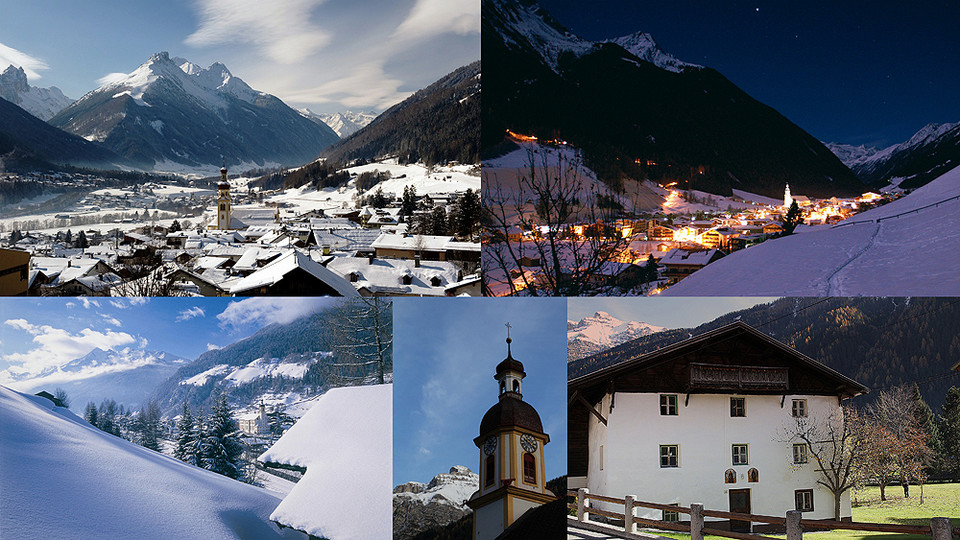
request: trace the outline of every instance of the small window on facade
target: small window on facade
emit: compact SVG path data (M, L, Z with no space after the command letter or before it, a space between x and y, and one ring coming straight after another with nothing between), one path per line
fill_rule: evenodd
M732 465L744 465L748 464L748 445L744 444L732 444Z
M602 470L604 469L604 446L600 444L599 449L599 469Z
M725 483L736 483L736 473L734 469L727 469L724 475L724 479Z
M802 512L807 511L814 511L813 496L813 489L807 489L805 490L795 490L795 509Z
M501 380L499 384L500 392L498 393L503 394L505 391L505 381Z
M491 486L494 482L495 476L495 462L494 455L492 454L487 456L485 464L485 481L484 483L485 487Z
M759 477L758 469L754 468L750 468L748 472L748 482L758 482L758 475Z
M803 443L793 444L793 462L796 464L802 464L808 462L808 449L807 445Z
M225 204L221 203L219 206L219 210L221 211L225 211Z
M679 445L660 445L660 467L662 468L679 467Z
M523 456L523 479L525 483L532 484L536 484L536 465L534 456L530 453L525 453Z
M679 522L679 512L672 510L662 510L662 521L669 522ZM679 503L672 503L671 506L679 506Z
M745 398L739 397L730 397L730 413L731 417L745 417Z
M513 380L512 384L513 392L518 393L519 393L520 389L520 384L518 380Z
M660 414L671 416L678 415L678 396L675 394L664 394L660 396Z
M792 402L792 417L807 417L807 399L793 399Z

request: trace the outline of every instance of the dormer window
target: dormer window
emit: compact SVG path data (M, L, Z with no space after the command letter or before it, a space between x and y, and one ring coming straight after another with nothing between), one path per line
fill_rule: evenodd
M349 278L350 282L355 282L359 281L359 274L356 272L352 272L349 274Z
M412 283L412 276L408 274L401 277L401 283L404 285L411 285Z
M442 284L442 280L439 276L435 276L430 279L430 284L434 287L438 287Z

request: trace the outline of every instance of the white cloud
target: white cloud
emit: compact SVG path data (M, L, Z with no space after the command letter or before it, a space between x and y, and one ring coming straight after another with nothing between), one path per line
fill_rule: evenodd
M0 43L0 71L11 65L22 67L30 82L42 78L38 71L48 70L49 66L42 60L29 55L23 52Z
M98 86L103 86L112 84L123 80L127 78L128 74L124 73L114 72L115 73L110 73L96 80Z
M127 299L130 304L135 306L144 305L149 302L149 298L145 297L132 297Z
M265 325L273 323L285 324L303 316L316 312L323 308L332 304L335 300L319 298L279 298L257 297L230 303L223 312L217 315L221 326L231 326L238 327L250 324L260 324Z
M11 319L4 322L8 326L27 333L33 336L32 342L36 344L34 348L24 353L16 353L0 355L0 359L11 364L8 373L38 374L45 368L61 365L86 354L95 348L109 349L138 342L137 338L127 333L108 330L102 332L87 328L74 333L47 325L35 325L23 319ZM145 345L146 340L140 339L140 343Z
M82 303L85 309L89 309L93 306L99 308L101 304L95 300L90 300L85 297L79 297L79 299Z
M312 12L326 0L286 0L282 2L272 2L260 0L198 0L200 23L199 28L184 41L188 44L197 47L235 43L251 43L257 46L263 54L274 61L289 64L301 62L330 43L330 35L311 22Z
M98 314L103 318L105 322L114 326L121 327L122 325L121 321L109 315L100 313L102 314Z
M198 306L194 307L186 310L181 311L176 318L176 322L181 322L189 320L198 317L205 317L205 311Z
M402 40L425 39L449 32L464 35L480 32L480 3L475 0L418 0L406 18L393 33L393 38Z
M207 349L208 351L212 350L216 350L222 348L222 347L216 344L210 343L207 344Z
M70 308L72 308L76 306L77 305L73 302L67 302L65 305L65 307Z
M348 75L303 91L290 93L285 97L292 101L315 103L337 102L349 107L372 107L383 110L407 98L412 93L398 90L403 81L388 76L384 70L384 61L378 60L354 67Z

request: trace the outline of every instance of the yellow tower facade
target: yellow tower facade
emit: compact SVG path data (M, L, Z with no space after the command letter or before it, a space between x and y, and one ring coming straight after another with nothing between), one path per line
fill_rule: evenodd
M221 179L218 185L217 212L217 224L216 228L220 230L228 230L230 223L231 200L230 197L230 186L227 177L227 169L224 165L221 169Z
M479 435L473 441L480 451L480 488L467 503L474 512L472 539L487 540L495 538L526 511L556 499L555 495L545 487L544 447L551 440L543 430L541 420L536 410L522 399L522 381L526 375L522 363L512 358L510 350L511 339L507 337L508 357L497 366L495 378L499 389L498 403L488 410L481 421Z

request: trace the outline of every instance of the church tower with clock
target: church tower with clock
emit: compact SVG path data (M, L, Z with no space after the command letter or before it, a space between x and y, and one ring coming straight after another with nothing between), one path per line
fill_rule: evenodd
M480 451L480 489L466 502L474 512L472 539L477 540L492 540L528 510L557 498L545 485L544 448L550 439L543 429L539 415L533 407L522 400L522 386L525 375L523 364L512 357L510 346L512 341L507 330L508 357L497 365L495 378L498 383L499 394L498 402L485 413L480 424L479 435L473 441Z

